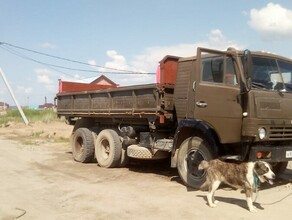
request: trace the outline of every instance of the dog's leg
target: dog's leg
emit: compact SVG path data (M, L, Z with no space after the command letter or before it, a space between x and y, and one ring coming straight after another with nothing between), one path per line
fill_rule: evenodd
M253 193L252 188L247 187L245 191L246 191L246 198L248 207L250 212L257 212L256 208L257 207L253 206L252 195Z
M214 194L215 192L218 188L221 182L219 181L214 181L209 187L209 191L207 195L207 198L209 206L213 208L217 206L215 205L217 205L219 201L215 200L214 198Z

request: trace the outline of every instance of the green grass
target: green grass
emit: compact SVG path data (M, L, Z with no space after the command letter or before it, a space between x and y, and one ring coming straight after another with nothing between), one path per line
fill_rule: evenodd
M32 131L31 137L38 138L45 132L43 131L34 131L33 133Z
M34 140L27 140L20 142L24 145L39 145L37 144L39 143Z
M49 123L49 122L61 120L57 118L57 114L52 109L38 110L27 109L23 109L23 111L29 122L33 123L34 122L41 121L45 123ZM0 125L4 125L8 123L9 122L14 122L16 123L23 122L23 120L18 110L13 110L8 110L6 115L0 115Z

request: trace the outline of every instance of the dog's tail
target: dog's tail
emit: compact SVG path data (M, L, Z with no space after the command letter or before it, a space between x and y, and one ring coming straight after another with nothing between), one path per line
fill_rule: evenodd
M209 165L208 161L203 160L203 162L202 160L198 167L199 170L204 170L208 168L209 166Z

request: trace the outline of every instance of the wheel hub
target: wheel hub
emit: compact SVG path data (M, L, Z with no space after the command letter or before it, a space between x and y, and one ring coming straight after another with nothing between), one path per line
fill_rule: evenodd
M204 170L199 170L198 167L201 161L205 159L204 158L201 152L197 150L192 150L187 154L186 161L187 169L189 173L190 173L192 177L196 179L198 178L202 178L205 172Z

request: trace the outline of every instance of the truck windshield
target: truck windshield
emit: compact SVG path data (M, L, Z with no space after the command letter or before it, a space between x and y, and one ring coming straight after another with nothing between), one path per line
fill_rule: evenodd
M285 92L292 92L292 83L291 85L292 77L292 63L275 59L270 58L256 57L252 57L252 76L251 74L252 84L253 88L257 89L278 90Z

